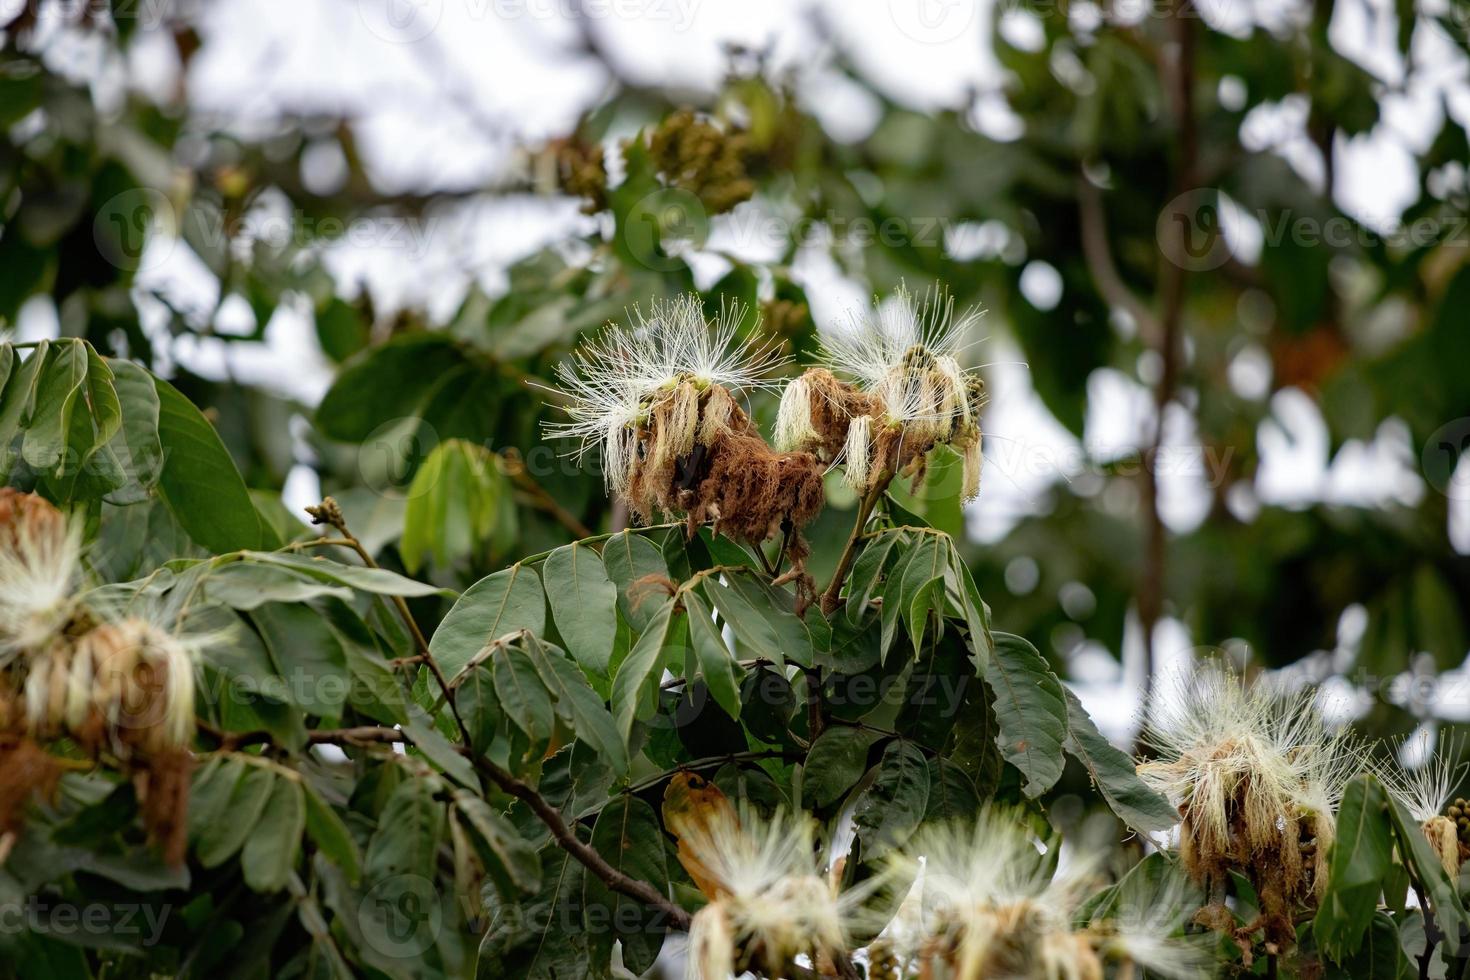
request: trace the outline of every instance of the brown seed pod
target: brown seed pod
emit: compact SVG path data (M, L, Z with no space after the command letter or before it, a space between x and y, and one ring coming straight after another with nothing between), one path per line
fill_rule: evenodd
M652 520L656 514L683 516L691 530L710 522L715 532L755 546L778 536L789 535L788 555L792 558L801 592L807 548L801 530L816 517L824 503L823 467L811 452L777 452L771 448L725 387L713 384L702 391L684 381L651 407L647 426L641 431L627 498L631 510L642 521Z
M187 849L188 805L194 762L193 756L187 750L167 749L137 760L133 776L144 826L153 842L159 846L166 862L175 867L183 863Z
M38 538L65 534L65 519L61 512L49 502L33 493L23 493L9 487L0 487L0 550L13 552L18 548L20 534L26 533Z
M93 675L91 710L105 722L107 733L119 747L157 754L186 748L194 732L194 681L192 659L177 639L147 621L130 617L118 623L97 626L77 641L77 655L88 657ZM86 722L80 708L73 708L66 719L80 727Z
M831 462L841 454L848 441L848 429L853 419L861 417L879 418L883 411L881 399L839 379L829 369L816 367L808 370L788 385L783 395L776 427L775 444L780 449L810 451L826 462Z
M0 736L0 831L11 832L19 830L23 808L33 795L50 796L54 791L62 771L49 753L31 738L12 732L2 732Z

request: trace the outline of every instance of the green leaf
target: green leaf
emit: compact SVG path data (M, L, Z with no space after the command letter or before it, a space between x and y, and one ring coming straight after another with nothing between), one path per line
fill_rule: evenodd
M502 715L493 685L493 678L489 669L482 665L466 669L456 687L456 703L461 717L470 731L472 748L480 752L487 751L496 734Z
M414 876L429 882L436 880L437 856L444 823L442 805L434 796L444 783L436 777L424 778L406 778L394 789L385 806L368 846L365 869L368 882L376 884L395 877Z
M804 765L802 793L811 806L818 808L830 806L841 798L861 780L868 768L868 756L872 745L882 737L879 733L863 728L844 726L832 726L823 731L812 746Z
M303 791L297 780L276 776L272 793L259 821L245 843L241 857L241 864L246 883L257 892L277 891L283 888L295 865L306 823L306 809Z
M547 594L557 629L571 654L583 668L603 676L607 675L617 628L617 609L618 591L607 573L603 559L587 545L577 542L552 551L543 565L542 575L547 585Z
M993 639L991 630L989 609L980 596L971 572L956 548L950 547L952 571L958 580L961 604L968 630L971 649L971 659L977 671L983 673L993 652Z
M196 852L201 864L206 868L216 867L237 853L253 832L273 793L275 776L271 769L261 766L250 766L248 771L234 786L225 810L216 821L202 828Z
M1402 804L1390 796L1387 801L1389 814L1398 839L1399 850L1426 896L1442 934L1445 950L1458 956L1464 936L1470 933L1470 919L1455 885L1446 873L1440 858L1430 845L1419 823Z
M723 584L708 576L699 587L730 626L739 642L757 656L779 665L789 662L808 668L813 663L816 645L806 624L795 615L792 596L773 588L750 573L731 573Z
M880 614L880 662L884 662L897 634L898 627L903 621L903 615L907 608L904 586L908 568L927 546L932 546L931 535L920 535L920 540L900 551L888 573L883 586Z
M328 596L351 602L353 595L351 590L300 574L290 569L241 561L235 561L212 568L202 582L202 595L208 599L241 611L254 610L269 603L302 603L311 599Z
M271 546L240 474L216 431L201 414L176 388L161 379L153 378L160 405L158 433L165 461L158 485L161 496L177 521L197 544L216 554Z
M905 568L900 598L905 624L913 644L914 658L920 655L930 611L935 609L940 613L939 628L943 629L945 574L950 565L950 543L948 538L926 533L915 550L915 554Z
M236 758L216 756L196 775L191 788L189 812L190 839L200 840L204 832L225 816L237 785L245 774L246 764Z
M1068 718L1068 734L1064 743L1066 750L1088 770L1093 783L1103 795L1115 814L1131 828L1145 834L1174 826L1179 820L1178 813L1166 799L1145 785L1138 776L1133 759L1110 743L1099 731L1075 695L1064 688Z
M611 701L613 715L624 744L630 743L633 725L652 716L657 705L657 696L664 663L664 649L671 639L676 599L670 598L662 603L633 648L618 668L612 684Z
M93 441L89 449L95 451L108 443L120 430L122 419L122 410L115 384L115 378L108 362L99 356L90 346L85 345L87 362L86 395L90 409L94 433Z
M293 704L310 714L329 719L340 718L350 682L343 644L328 620L316 609L304 603L273 603L257 609L250 617L263 640L279 674L284 680L284 694Z
M477 979L490 980L515 977L527 980L590 980L595 975L586 933L582 929L581 905L585 878L584 867L565 850L553 843L541 849L541 887L536 897L518 904L489 900L490 924L480 947Z
M733 719L739 719L741 709L739 665L713 620L713 611L697 594L690 592L684 596L691 644L697 668L696 678L702 678L715 702Z
M854 563L848 582L845 614L850 624L857 626L867 612L872 597L890 557L894 552L895 547L907 541L908 535L904 530L887 531L868 541Z
M898 739L887 746L876 768L875 778L860 794L855 803L853 817L863 848L864 860L880 858L903 845L922 820L928 805L930 782L927 760L922 752L911 743Z
M430 641L430 651L451 683L470 661L492 641L523 628L540 635L545 627L545 595L533 569L517 564L480 580L462 595L442 621Z
M575 732L577 737L597 751L600 757L616 774L621 775L628 767L627 753L612 716L580 670L560 649L529 635L523 643L526 656L534 663L537 674L555 700L554 707L557 713Z
M454 592L409 578L387 569L340 563L318 555L309 556L287 552L245 552L240 557L241 561L292 570L310 578L372 594L416 598L438 595L452 597Z
M1347 784L1338 810L1335 839L1331 846L1329 879L1314 922L1313 932L1319 948L1334 961L1341 963L1358 950L1376 912L1383 883L1393 862L1393 847L1387 815L1388 797L1381 785L1373 776L1364 775L1353 779Z
M973 818L982 803L974 783L959 765L941 757L929 759L929 796L923 819L925 823L947 822Z
M319 303L315 313L315 324L317 336L324 353L333 360L340 363L367 346L370 339L370 323L353 305L337 297L333 297L324 303Z
M306 830L322 854L345 874L350 882L356 884L362 874L362 858L356 842L345 823L333 808L321 798L311 785L303 781Z
M550 694L543 683L535 665L519 645L510 644L497 648L488 663L501 708L514 724L534 743L549 743L555 732L555 718Z
M461 790L454 793L454 804L474 835L476 847L487 872L504 897L536 891L540 885L540 861L534 847L521 836L509 820L495 811L483 800L471 793Z
M417 572L431 555L436 565L444 569L459 560L482 551L495 532L502 497L506 492L495 455L485 448L459 439L452 439L437 445L416 473L409 489L399 550L408 571Z
M590 844L613 869L650 885L661 894L668 894L669 884L663 830L652 807L637 796L627 793L616 798L601 811L594 825ZM599 961L605 963L615 939L622 940L624 965L636 975L649 971L657 957L667 930L656 912L637 900L612 891L596 876L586 876L584 886L584 921Z
M982 674L994 697L993 702L999 726L998 744L1004 757L1021 772L1027 781L1023 788L1027 796L1035 798L1055 784L1064 770L1063 744L1068 732L1068 711L1062 685L1033 646L1023 638L1006 633L994 633L994 652Z
M643 536L629 529L614 535L605 542L602 557L607 574L616 587L619 606L627 623L637 632L643 632L654 615L657 605L652 597L629 593L636 582L650 575L668 576L668 568L660 551Z
M41 374L51 344L47 341L41 341L24 362L19 362L19 356L9 344L3 348L11 354L11 364L3 391L0 391L0 477L7 478L16 460L10 453L11 444L21 425L31 418Z
M317 427L328 438L345 442L362 442L385 424L419 414L441 376L464 361L464 355L448 335L435 333L415 333L401 336L385 344L366 350L348 362L322 400L316 412Z
M8 382L20 360L13 345L9 343L0 343L0 406L4 406L4 399L3 394Z
M410 719L400 727L423 756L462 786L478 789L479 785L472 762L460 753L453 744L438 731L426 713L414 705L410 705Z
M35 470L48 473L76 467L79 461L73 460L68 467L65 458L73 413L86 381L87 369L87 353L81 342L59 342L42 370L37 389L34 407L22 444L22 458Z
M993 795L1003 774L1005 765L1000 751L998 726L990 693L984 684L966 684L965 689L945 757L961 767L985 796Z
M1323 980L1411 980L1419 974L1405 955L1404 940L1391 917L1383 911L1373 911L1355 955L1349 956L1340 966L1328 961Z
M163 464L163 451L159 435L160 402L158 392L148 372L132 362L109 358L108 364L113 373L113 385L118 397L121 414L121 422L118 434L111 443L111 447L130 483L141 490L151 488L159 478ZM114 494L108 498L116 503L130 503L145 499L146 494L136 492L125 496Z

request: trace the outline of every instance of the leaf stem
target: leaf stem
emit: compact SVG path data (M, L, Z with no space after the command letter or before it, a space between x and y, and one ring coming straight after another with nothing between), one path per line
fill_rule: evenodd
M466 744L473 742L469 729L460 714L451 687L432 654L428 643L402 596L394 595L390 598L413 639L423 663L430 671L440 688ZM345 546L356 552L366 567L377 569L381 567L349 530L339 505L332 497L327 496L318 507L308 507L307 511L315 524L329 524L341 534Z
M891 470L885 469L879 476L873 486L861 500L853 529L848 539L830 583L820 598L820 606L824 615L828 615L837 607L842 587L856 557L857 542L861 539L868 520L894 475Z

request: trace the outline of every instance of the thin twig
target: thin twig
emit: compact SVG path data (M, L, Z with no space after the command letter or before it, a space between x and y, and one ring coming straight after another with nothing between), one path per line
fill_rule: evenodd
M504 450L499 455L506 473L516 485L530 497L533 505L546 512L579 540L594 537L594 532L567 510L553 497L529 474L519 453L514 450Z
M388 744L408 741L406 734L398 729L380 726L360 726L342 729L308 731L308 741L314 744L357 745L376 743Z
M891 470L885 470L865 496L861 500L855 522L832 578L820 599L820 608L824 614L830 614L837 606L842 588L856 556L857 543L863 535L864 528L876 505L894 476Z
M1123 282L1114 260L1108 236L1105 213L1099 189L1084 172L1077 180L1077 191L1081 245L1088 270L1098 291L1109 306L1128 312L1137 325L1140 337L1151 346L1155 345L1162 334L1158 319L1142 300Z
M647 904L665 916L672 927L684 931L689 929L690 916L645 881L632 878L610 866L598 852L577 838L557 810L537 790L489 760L474 752L469 731L456 706L454 692L429 650L428 644L401 598L396 596L399 610L419 647L421 656L437 682L464 738L457 750L503 791L527 804L548 829L558 844L613 890ZM330 523L342 534L369 567L379 567L348 530L338 504L328 496L320 506L307 509L316 523ZM392 729L360 729L352 732L360 740L401 741L401 734Z
M774 563L773 576L779 576L783 564L794 533L794 523L788 518L782 521L782 537Z
M414 641L423 663L429 670L439 686L467 746L474 741L468 727L461 716L447 679L431 653L428 641L422 632L402 596L392 595L391 599ZM327 523L339 532L349 548L356 552L366 567L377 569L381 567L349 530L339 505L328 495L319 506L305 508L316 524Z

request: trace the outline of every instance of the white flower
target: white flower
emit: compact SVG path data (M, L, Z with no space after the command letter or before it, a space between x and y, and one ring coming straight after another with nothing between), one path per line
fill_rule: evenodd
M977 406L969 393L970 378L957 361L981 313L972 309L956 317L953 298L936 286L918 298L901 285L889 303L879 305L874 313L851 313L847 323L822 333L822 360L836 371L848 375L864 390L881 399L886 423L920 426L945 439L952 428L972 420Z
M1371 768L1392 798L1420 822L1424 834L1441 858L1442 865L1453 880L1457 878L1461 866L1458 817L1464 815L1457 811L1445 812L1455 789L1462 781L1470 764L1455 763L1461 752L1462 740L1452 736L1438 753L1432 752L1431 731L1422 728L1413 741L1400 743L1395 754L1401 759L1411 748L1420 761L1416 768L1407 769L1395 762L1373 761Z
M1155 881L1142 875L1131 875L1084 926L1077 921L1078 909L1097 871L1098 860L1069 853L1054 873L1056 840L1037 838L1019 812L987 805L972 822L929 828L916 835L896 861L896 873L914 876L915 884L884 940L924 975L964 978L999 976L1044 980L1102 980L1104 959L1132 962L1162 977L1184 980L1208 975L1208 956L1180 935L1199 903L1176 875Z
M1203 668L1185 685L1157 690L1151 700L1150 727L1144 738L1160 757L1138 767L1140 778L1167 797L1180 811L1179 851L1183 866L1197 882L1219 885L1231 870L1248 876L1262 899L1257 926L1264 929L1268 943L1294 942L1296 912L1324 892L1328 876L1327 860L1336 832L1336 811L1347 781L1363 767L1362 748L1347 730L1329 731L1316 709L1311 690L1292 695L1272 691L1260 684L1249 688L1227 670L1212 665ZM1223 912L1217 901L1211 910Z
M224 640L228 632L184 633L165 627L161 608L146 615L124 615L105 620L78 637L62 636L28 659L24 688L26 725L35 736L46 739L66 732L85 744L95 745L104 738L119 752L131 746L154 752L188 748L195 730L196 665L202 649ZM99 609L91 608L91 616L103 615Z
M797 955L844 954L849 937L847 926L866 890L841 893L819 865L810 819L778 812L767 820L744 808L722 810L683 831L679 847L699 860L716 890L711 902L695 915L689 939L688 977L697 978L725 977L736 969L738 953L743 950L769 969L779 969Z
M1207 949L1182 934L1201 902L1202 896L1180 873L1170 871L1157 878L1142 874L1131 874L1121 883L1106 915L1095 921L1089 928L1096 934L1099 951L1108 959L1133 963L1144 968L1149 974L1179 980L1210 977L1213 963Z
M1268 833L1280 819L1305 813L1333 816L1347 781L1362 767L1361 750L1347 730L1329 731L1316 709L1312 691L1289 695L1246 685L1229 671L1210 664L1202 668L1185 684L1154 691L1145 740L1159 755L1161 760L1140 766L1139 775L1178 806L1188 806L1201 833L1218 843L1221 851L1227 848L1230 814L1239 801L1247 808L1246 823L1253 833Z
M1401 759L1411 752L1420 759L1416 766L1408 768L1395 761L1374 760L1371 767L1386 789L1417 821L1426 822L1443 815L1453 793L1470 769L1470 763L1457 763L1463 743L1463 738L1450 736L1438 752L1433 751L1433 735L1428 729L1422 729L1411 738L1394 746L1396 755Z
M19 655L40 653L63 628L74 611L74 597L81 579L82 530L79 523L68 519L40 498L8 493L10 522L0 529L0 667L10 662Z
M978 493L981 464L981 434L979 412L986 400L983 379L962 367L958 358L979 315L975 310L956 317L953 299L937 287L917 298L901 285L892 299L871 313L852 314L847 322L825 332L821 338L821 366L809 370L783 391L775 432L777 448L812 451L828 462L845 462L847 482L860 492L896 474L921 474L927 454L938 444L950 445L963 458L962 495L967 501Z
M893 861L895 875L913 876L918 894L916 915L911 906L906 924L894 932L894 941L908 946L900 952L928 972L943 966L952 976L1100 977L1100 964L1086 937L1073 932L1072 916L1093 868L1092 862L1076 861L1054 874L1040 841L1025 825L1020 814L1003 808L985 807L972 822L922 829Z
M691 392L682 384L687 381L699 393L716 385L734 392L771 385L766 375L784 361L767 341L737 337L744 308L731 304L713 321L706 320L699 296L691 294L668 300L654 300L647 316L635 307L631 326L610 325L600 337L584 342L569 360L557 366L556 376L569 421L545 424L548 435L579 440L578 460L595 445L603 446L605 474L610 492L625 493L638 459L637 426L648 419L654 404L671 397L687 397Z

